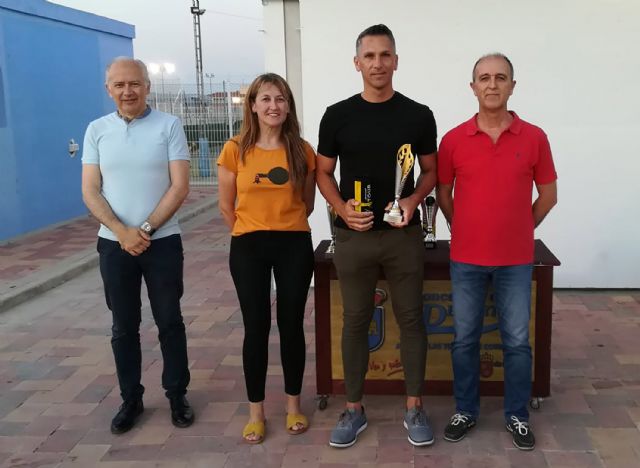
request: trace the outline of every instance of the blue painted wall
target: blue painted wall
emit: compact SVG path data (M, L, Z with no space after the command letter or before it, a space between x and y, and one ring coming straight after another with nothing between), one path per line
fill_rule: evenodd
M0 0L0 241L87 213L81 198L81 150L72 159L68 152L68 142L72 138L81 145L86 127L91 120L115 110L104 89L104 69L115 56L133 56L134 26L39 0Z

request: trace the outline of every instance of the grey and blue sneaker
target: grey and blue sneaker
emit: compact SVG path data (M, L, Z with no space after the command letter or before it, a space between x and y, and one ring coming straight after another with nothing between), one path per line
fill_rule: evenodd
M346 448L355 444L358 435L367 428L367 421L363 406L361 411L353 409L347 409L341 414L337 424L331 434L329 445L338 448Z
M425 446L433 444L434 440L434 435L426 414L422 407L415 407L406 411L404 418L404 426L408 432L408 439L411 444L415 446Z

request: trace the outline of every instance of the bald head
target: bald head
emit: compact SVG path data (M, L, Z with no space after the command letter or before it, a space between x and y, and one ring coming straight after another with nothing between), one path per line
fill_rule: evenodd
M150 81L148 71L146 66L144 62L140 60L125 56L120 56L113 59L107 66L105 72L105 84L109 85L108 84L109 80L109 74L112 67L116 64L133 64L137 66L142 74L144 80L147 85L150 85Z
M476 78L476 73L478 65L483 61L487 59L498 58L496 59L501 59L505 61L509 68L511 81L515 80L514 79L514 71L513 66L511 62L507 56L498 52L487 54L479 58L474 65L472 72L472 81L475 82L477 77Z

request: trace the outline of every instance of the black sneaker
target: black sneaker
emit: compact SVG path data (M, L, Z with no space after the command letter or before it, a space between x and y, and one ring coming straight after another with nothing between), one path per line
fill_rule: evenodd
M470 429L475 426L476 422L474 419L469 416L460 413L456 413L451 418L444 431L444 439L451 442L457 442L463 439Z
M506 424L506 429L512 434L514 446L521 450L533 450L535 446L535 438L531 430L527 421L520 421L516 416L511 416L510 420Z
M143 413L144 409L143 403L141 399L136 400L130 400L124 401L120 407L118 412L111 422L111 433L116 434L121 434L130 430L134 425L138 417Z

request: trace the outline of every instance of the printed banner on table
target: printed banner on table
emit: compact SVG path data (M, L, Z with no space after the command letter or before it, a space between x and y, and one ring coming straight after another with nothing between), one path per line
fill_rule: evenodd
M423 291L423 311L428 343L426 380L453 380L450 351L453 338L453 324L450 281L442 281L425 281ZM370 356L367 380L403 380L404 376L399 351L400 335L394 315L387 281L379 281L375 292L373 317L369 329L369 342ZM503 381L503 356L493 295L490 289L485 306L485 316L480 349L481 371L481 379L488 381ZM340 380L344 378L341 349L342 320L342 300L338 280L333 280L330 285L332 372L332 379ZM535 294L531 295L530 343L535 361ZM536 289L535 280L532 285L532 293Z

